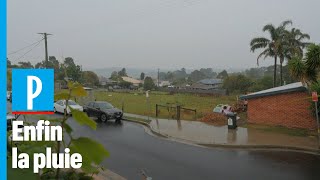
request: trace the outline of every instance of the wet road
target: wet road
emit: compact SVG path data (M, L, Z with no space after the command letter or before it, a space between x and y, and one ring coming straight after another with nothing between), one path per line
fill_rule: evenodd
M141 169L154 179L159 180L181 179L185 180L206 179L238 179L274 179L288 179L292 180L297 179L320 179L320 156L290 152L272 152L222 149L205 148L169 141L161 138L155 137L145 133L144 128L140 125L128 122L124 122L121 124L116 124L112 121L107 123L98 123L96 131L84 126L80 126L70 118L70 123L74 130L76 136L85 136L93 138L103 144L112 155L102 163L105 167L115 172L128 179L141 179Z
M154 179L182 179L186 180L203 179L291 179L320 179L320 157L301 153L274 152L235 150L205 148L178 143L151 136L144 132L144 128L140 125L128 122L124 122L120 125L113 122L107 123L98 123L97 131L93 131L86 127L82 127L72 123L78 135L90 137L99 141L108 149L111 155L103 164L111 170L129 179L141 179L140 171L144 170Z

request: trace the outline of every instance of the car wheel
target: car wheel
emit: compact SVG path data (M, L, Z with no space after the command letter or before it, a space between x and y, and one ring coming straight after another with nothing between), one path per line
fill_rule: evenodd
M121 123L122 118L116 118L115 122L117 123Z
M107 115L105 114L101 114L100 119L102 122L106 122L107 120Z

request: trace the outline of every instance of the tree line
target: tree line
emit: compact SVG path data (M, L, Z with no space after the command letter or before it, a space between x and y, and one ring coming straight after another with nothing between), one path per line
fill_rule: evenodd
M64 82L67 80L71 80L77 82L79 82L86 86L98 86L99 84L99 79L96 73L95 73L91 71L83 71L81 65L76 64L73 58L69 57L65 58L62 62L58 61L55 56L49 56L47 63L45 60L44 60L35 64L35 65L31 64L29 61L23 62L23 61L16 63L18 64L13 64L8 58L7 61L7 65L8 69L15 68L32 68L30 69L37 68L35 69L42 68L50 68L54 69L54 73L55 81L58 82ZM10 84L9 82L8 85Z

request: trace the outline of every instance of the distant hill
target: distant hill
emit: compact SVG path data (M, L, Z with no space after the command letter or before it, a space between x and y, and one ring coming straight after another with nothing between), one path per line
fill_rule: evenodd
M145 76L149 76L153 78L157 78L157 69L145 68L126 68L126 73L127 71L128 76L139 79L140 77L141 72L145 72ZM119 71L123 68L121 67L108 67L104 68L94 69L89 69L94 72L99 76L103 76L108 78L110 77L112 72L115 71ZM233 72L240 72L244 70L245 69L235 69L229 68L231 69L226 69L228 73ZM179 70L177 69L171 69L167 68L169 69L160 69L160 72L165 72ZM213 71L218 73L222 71L224 69L214 69L213 67ZM192 71L196 69L186 69L186 71L188 74L192 72Z
M146 76L151 76L152 78L156 78L157 76L157 69L138 68L137 68L126 68L126 73L127 71L128 76L139 79L140 77L141 72L144 72ZM99 76L103 76L108 78L110 77L112 72L115 71L119 71L123 68L117 67L110 67L106 68L92 69L92 71L96 73Z

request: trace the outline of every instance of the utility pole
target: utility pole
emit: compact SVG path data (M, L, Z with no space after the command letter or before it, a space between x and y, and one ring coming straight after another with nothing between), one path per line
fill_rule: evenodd
M160 84L159 77L159 68L158 68L157 81L157 87L159 87L159 82Z
M47 69L48 63L48 55L47 40L47 36L49 35L53 35L48 33L47 33L43 32L45 33L37 33L43 35L44 36L45 44L45 66Z

